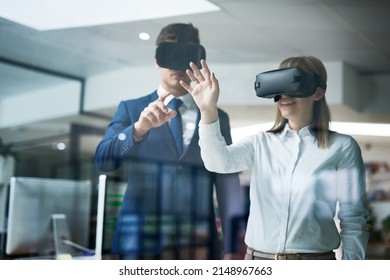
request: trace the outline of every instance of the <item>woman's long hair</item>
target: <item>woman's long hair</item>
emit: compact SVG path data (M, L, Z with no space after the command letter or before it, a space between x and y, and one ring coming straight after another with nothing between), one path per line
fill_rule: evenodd
M331 132L329 129L330 119L330 112L324 95L321 99L315 102L313 108L313 121L311 127L311 129L317 140L319 148L325 148L329 146L329 140ZM279 67L280 69L284 68L297 67L301 68L311 73L317 74L321 77L326 81L327 79L327 73L325 67L322 62L318 58L311 56L299 56L297 57L292 57L288 58L281 62ZM283 117L279 109L277 111L275 122L272 128L268 132L278 133L282 131L288 122L288 120Z

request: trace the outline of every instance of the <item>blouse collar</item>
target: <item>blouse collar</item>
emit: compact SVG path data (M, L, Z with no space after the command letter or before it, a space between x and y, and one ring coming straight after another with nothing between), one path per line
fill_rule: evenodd
M297 132L291 129L291 128L287 122L283 130L280 135L281 138L283 139L290 136L294 135L298 135L301 137L305 137L310 136L314 137L314 135L310 125L306 126L302 128Z

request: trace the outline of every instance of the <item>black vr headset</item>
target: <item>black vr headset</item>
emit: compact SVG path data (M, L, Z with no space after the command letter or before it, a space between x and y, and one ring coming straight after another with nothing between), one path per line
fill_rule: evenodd
M280 100L282 94L291 97L298 97L296 98L308 97L314 94L317 88L320 87L326 91L326 81L319 76L319 75L308 72L300 68L295 67L295 68L278 69L261 73L256 76L255 87L256 94L258 97L269 98L274 98L275 103Z
M162 42L157 46L156 53L156 59L157 63L160 67L165 68L176 70L184 70L189 69L189 63L192 62L196 64L199 69L201 69L200 60L206 58L205 48L201 44L188 43L189 25L183 23L180 27L179 33L176 39L178 42Z

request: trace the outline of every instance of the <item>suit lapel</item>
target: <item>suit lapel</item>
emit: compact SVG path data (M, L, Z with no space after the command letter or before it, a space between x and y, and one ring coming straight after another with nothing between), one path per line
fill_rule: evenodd
M161 132L161 134L164 140L165 140L170 151L178 157L179 155L176 146L175 141L171 132L168 122L167 122L159 128Z

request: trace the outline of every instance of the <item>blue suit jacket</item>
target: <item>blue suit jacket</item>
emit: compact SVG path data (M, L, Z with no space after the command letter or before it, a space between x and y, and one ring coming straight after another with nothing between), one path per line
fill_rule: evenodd
M203 228L207 232L205 242L213 242L211 237L215 235L215 215L212 202L213 194L213 186L215 185L224 235L224 253L232 252L233 243L231 234L232 226L231 222L233 218L243 213L238 174L217 174L207 171L204 166L200 154L198 130L197 125L192 139L188 147L181 156L178 155L173 137L167 123L157 128L151 129L145 138L139 142L133 142L133 125L138 119L143 109L158 98L156 91L149 95L136 99L121 102L102 140L96 149L95 160L99 170L107 172L115 170L124 165L128 174L128 182L116 229L112 250L117 253L124 254L139 252L143 254L157 254L171 244L168 239L174 235L174 243L189 246L198 242L191 232ZM219 109L219 116L222 133L228 144L232 143L228 115Z

